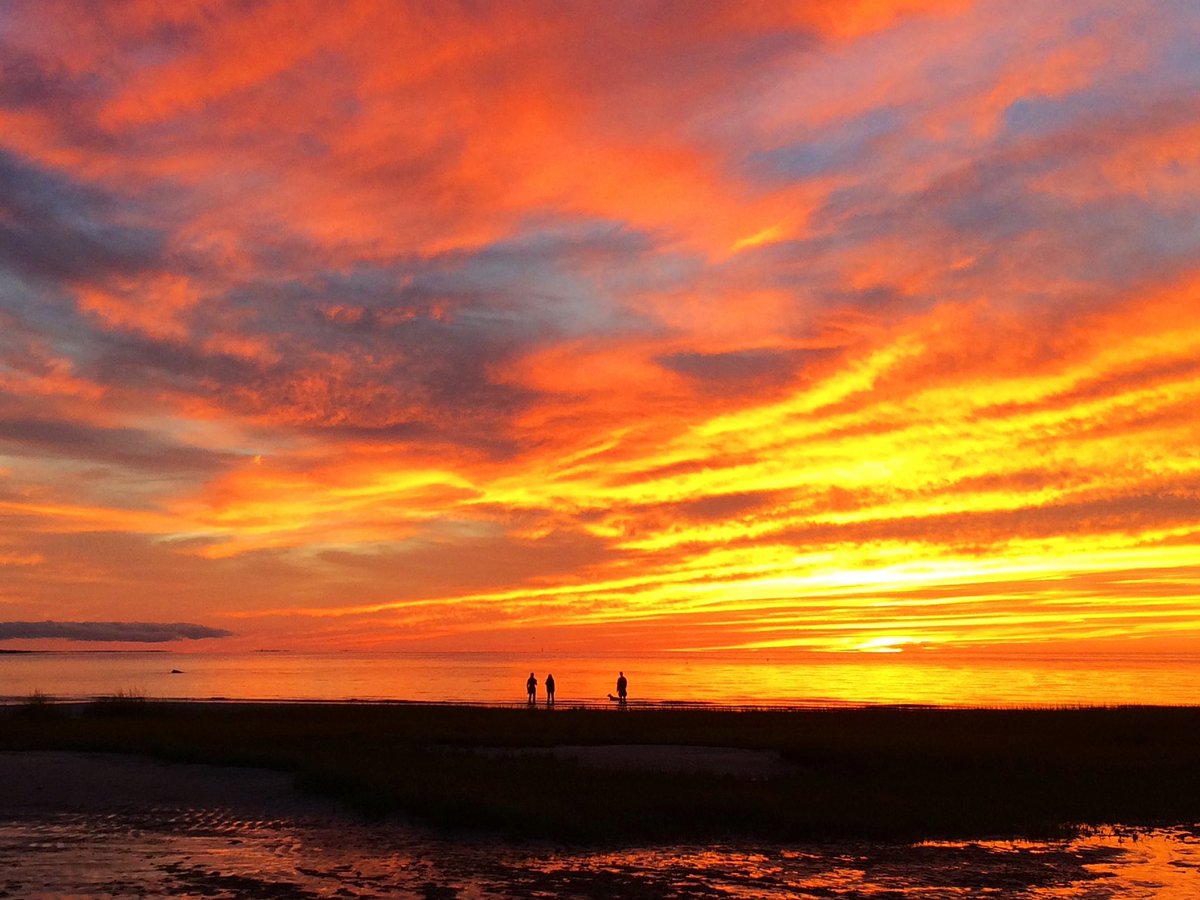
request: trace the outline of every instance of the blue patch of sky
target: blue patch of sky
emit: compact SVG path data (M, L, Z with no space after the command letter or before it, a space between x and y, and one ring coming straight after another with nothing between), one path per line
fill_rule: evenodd
M1152 15L1132 16L1120 13L1120 7L1080 15L1073 23L1073 30L1079 38L1096 34L1104 27L1118 26L1125 32L1126 40L1134 46L1140 44L1144 59L1141 65L1131 69L1116 68L1101 73L1090 87L1055 100L1040 100L1024 106L1041 108L1035 111L1028 108L1015 111L1013 127L1053 128L1054 118L1091 114L1103 116L1128 116L1155 104L1177 100L1182 95L1196 95L1200 90L1200 54L1196 51L1200 37L1200 5L1193 0L1154 0ZM1110 21L1119 15L1119 22Z
M836 128L818 132L788 144L751 155L744 164L745 176L761 184L786 183L833 174L857 171L881 140L903 128L904 124L900 111L892 108L880 108L840 122Z
M679 260L653 253L649 238L615 223L595 221L550 227L544 225L455 260L456 264L428 269L414 277L413 288L466 299L458 314L465 321L484 327L511 327L547 331L566 337L625 330L638 325L623 300L630 290L645 289L680 277Z
M103 340L104 329L96 320L79 311L73 298L55 284L42 283L32 284L16 273L5 271L0 267L0 311L13 316L18 323L17 329L26 336L36 336L36 340L44 345L51 354L80 363L93 359L99 353Z
M1146 278L1158 279L1192 269L1200 250L1200 216L1194 212L1167 212L1136 198L1127 197L1118 202L1108 202L1102 206L1093 205L1073 211L1074 223L1064 222L1062 227L1088 236L1092 252L1084 253L1074 276L1109 284L1130 284Z
M1187 97L1200 98L1200 55L1193 46L1188 53L1164 54L1151 69L1128 73L1115 80L1102 80L1087 88L1057 97L1034 96L1016 100L1004 112L1004 137L1015 139L1045 137L1076 125L1086 125L1093 122L1132 126L1140 115L1151 116L1156 106L1174 104Z
M303 277L269 278L237 287L223 299L247 329L287 339L295 351L301 346L373 345L378 341L404 344L465 340L470 345L511 346L550 337L571 338L589 334L645 330L650 326L625 304L628 295L677 286L696 272L699 263L683 255L656 251L650 237L606 220L564 223L546 220L512 238L472 252L454 252L427 259L403 258L388 264L362 263L350 269L306 273ZM366 312L361 317L325 318L320 309L340 305ZM431 307L445 305L450 315L438 321L429 316ZM394 310L411 310L413 318L395 318L387 314Z

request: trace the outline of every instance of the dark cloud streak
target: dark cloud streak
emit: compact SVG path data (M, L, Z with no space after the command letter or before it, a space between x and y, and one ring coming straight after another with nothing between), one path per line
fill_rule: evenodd
M177 640L193 640L229 637L234 633L221 629L187 623L106 622L57 622L48 620L41 622L0 622L0 640L35 639L63 639L71 641L96 642L162 643Z
M798 372L810 365L815 365L838 358L839 351L832 349L777 349L766 348L716 353L683 352L660 357L658 362L670 370L693 379L706 389L721 392L733 391L753 393L790 384Z
M97 189L31 163L0 146L0 265L41 279L93 281L108 275L131 275L152 268L163 256L165 243L163 234L157 230L126 223L130 213L129 204Z
M156 435L139 429L94 427L66 421L25 418L7 418L0 415L0 446L7 446L10 452L43 454L114 464L129 468L160 472L216 472L236 459L235 454L209 451L165 441Z

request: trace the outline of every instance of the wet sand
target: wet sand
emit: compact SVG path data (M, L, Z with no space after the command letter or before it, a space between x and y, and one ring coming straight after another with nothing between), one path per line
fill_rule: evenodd
M332 816L350 819L355 816L335 801L303 794L294 789L292 776L271 770L182 763L168 763L135 755L46 751L0 752L0 815L23 817L62 813L109 813L113 811L148 810L177 806L218 808L249 817Z
M4 785L0 814L33 815L64 811L81 812L168 806L174 804L216 807L269 816L356 815L340 804L297 791L289 774L263 769L166 762L136 755L58 751L0 751L0 784ZM572 759L587 768L611 771L701 772L763 778L787 769L776 753L732 748L671 745L561 746L544 748L478 748L481 755L548 755L558 759Z
M84 813L160 809L173 806L208 807L256 818L332 816L353 820L362 818L336 801L297 791L292 775L267 769L166 762L138 755L57 751L0 751L0 815L23 817L65 812ZM586 768L609 771L701 772L763 778L787 769L776 753L732 748L671 745L561 746L544 748L477 748L475 752L485 756L540 755L573 760Z
M769 843L753 841L648 845L606 850L571 849L543 841L512 841L419 828L396 821L369 823L335 804L299 795L286 774L264 770L162 762L138 756L66 752L0 752L0 898L39 896L334 898L402 897L423 898L601 897L760 898L959 897L979 894L1081 900L1139 897L1178 900L1200 896L1200 837L1195 829L1106 831L1063 841ZM647 756L643 748L615 748L616 754L598 764L686 762L689 748L664 748Z

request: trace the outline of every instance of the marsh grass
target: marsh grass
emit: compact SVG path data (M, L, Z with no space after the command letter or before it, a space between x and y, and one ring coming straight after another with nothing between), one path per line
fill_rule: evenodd
M1131 708L1060 710L885 709L729 712L698 710L560 710L552 712L461 707L331 704L173 704L143 701L95 705L104 712L60 719L13 718L0 729L0 747L102 750L143 753L170 760L263 766L291 772L302 789L339 797L369 816L400 814L436 825L585 843L751 836L769 839L1046 837L1084 823L1157 824L1200 821L1200 708ZM784 774L758 779L676 772L604 771L547 755L475 753L480 748L647 743L733 747L776 751L792 765Z
M147 715L162 712L164 708L150 703L148 698L144 693L130 689L122 689L113 694L100 697L86 706L84 710L85 714L93 716L113 716L118 717Z

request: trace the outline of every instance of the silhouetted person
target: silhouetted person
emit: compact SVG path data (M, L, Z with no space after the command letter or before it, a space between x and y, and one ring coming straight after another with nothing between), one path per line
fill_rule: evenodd
M616 684L618 703L622 706L626 705L627 697L627 680L622 670L619 674Z
M533 672L531 672L526 682L527 692L527 701L529 706L534 706L536 703L536 690L538 682Z
M555 701L555 681L552 673L547 675L545 680L546 698L547 706L553 706Z

